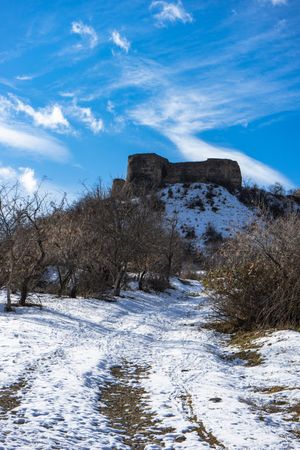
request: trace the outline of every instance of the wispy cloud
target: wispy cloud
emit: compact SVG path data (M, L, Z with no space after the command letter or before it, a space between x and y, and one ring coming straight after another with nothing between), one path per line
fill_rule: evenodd
M102 119L100 118L96 118L91 108L87 107L80 107L75 103L70 107L68 109L69 114L84 124L95 134L97 134L104 130L104 123Z
M100 133L104 128L104 124L102 119L96 117L90 107L82 107L77 104L73 94L66 93L65 97L73 97L73 100L71 104L62 106L58 104L49 105L43 108L37 109L19 99L18 97L10 94L8 97L0 96L0 123L2 118L3 123L8 124L20 119L21 114L31 118L36 126L41 127L60 133L64 133L76 135L77 133L71 125L68 119L72 119L83 124L95 134Z
M9 79L1 77L0 78L0 84L4 85L5 86L10 88L15 89L15 83Z
M299 83L299 52L293 31L285 23L271 20L266 16L264 21L250 25L246 34L241 31L243 23L249 22L249 18L257 14L257 5L254 1L251 10L240 17L233 19L240 21L234 32L230 34L230 38L211 42L208 48L193 43L191 49L187 48L186 56L175 59L174 64L163 65L153 64L147 77L142 76L149 64L141 62L132 75L132 68L128 67L127 76L121 82L133 85L133 80L139 80L137 86L143 93L143 99L139 105L135 105L128 109L128 115L135 123L150 127L165 137L176 146L184 158L192 160L201 160L210 157L228 158L238 160L244 176L265 185L278 181L288 186L292 184L285 176L265 164L243 153L242 149L230 148L230 144L212 144L205 142L204 133L209 130L222 130L230 127L245 126L264 117L299 109L300 94Z
M33 119L33 123L38 126L60 132L69 132L70 125L63 113L61 106L57 104L49 105L44 108L35 109L30 105L24 102L14 95L10 94L6 97L4 96L0 96L0 119L4 117L9 118L7 117L13 118L20 114L20 113Z
M61 92L58 94L62 97L67 98L71 98L75 97L76 94L74 92L70 92L66 91L68 92Z
M109 113L114 114L115 108L115 107L114 103L110 100L108 100L106 107L106 109Z
M186 11L181 1L179 0L175 3L172 3L164 1L152 1L150 8L152 10L157 10L158 12L154 14L154 17L157 22L159 26L164 26L168 23L173 23L177 21L180 21L184 23L192 22L193 18L191 14Z
M30 105L26 104L17 98L13 97L15 104L14 109L18 112L22 112L31 117L36 125L51 129L57 131L63 132L69 129L70 125L67 119L65 118L61 108L58 104L51 105L37 110Z
M221 158L230 159L238 161L244 178L248 178L262 185L266 185L267 186L279 182L287 187L293 187L293 185L289 179L279 172L257 160L248 156L240 151L230 148L221 147L216 145L212 145L195 136L191 135L173 132L171 129L167 134L167 136L177 147L181 152L183 156L189 160L195 161L204 160L208 158Z
M274 6L279 5L284 5L288 3L288 0L270 0L271 2Z
M15 80L24 81L29 81L33 79L34 77L30 75L19 75L15 77L17 79Z
M244 177L249 178L263 185L267 185L279 182L291 188L292 184L287 178L277 171L237 150L210 144L197 136L198 133L204 130L216 127L219 119L213 115L201 113L197 115L195 110L188 102L184 101L181 104L179 99L174 99L170 98L163 106L160 102L161 110L151 109L148 103L145 109L139 108L131 112L131 117L138 123L154 128L170 140L178 149L185 159L195 161L204 160L208 158L223 158L235 160L239 162ZM192 117L194 112L194 120Z
M156 130L169 139L186 159L193 160L202 160L210 157L227 158L237 160L241 166L243 176L266 185L279 181L287 186L291 186L291 182L279 172L235 149L227 148L206 143L200 136L205 131L239 125L246 125L252 121L289 107L299 98L299 93L290 95L283 84L271 79L266 82L259 77L252 80L245 80L240 85L232 80L227 84L222 82L216 83L212 86L203 85L202 90L195 86L191 87L170 87L141 105L134 108L129 112L130 117L137 123L148 126Z
M36 157L60 161L66 161L69 157L69 152L65 145L55 138L43 131L25 123L18 117L18 112L23 112L34 119L34 123L46 125L52 129L58 126L61 118L59 113L53 113L45 114L36 111L30 106L25 104L12 95L11 98L0 96L0 146L5 148L12 149L22 154L29 155Z
M84 39L84 43L81 43L76 46L77 49L82 49L86 47L87 46L91 49L95 48L97 45L99 40L96 32L92 26L87 25L80 21L77 21L72 23L71 28L71 32L79 35Z
M121 35L118 31L113 31L111 34L111 41L117 46L123 50L127 53L128 53L131 44L130 43L127 39L126 37L122 36Z
M22 154L59 161L64 161L69 158L69 154L68 150L61 142L45 133L34 129L17 122L8 124L0 121L0 145L6 148L14 149Z
M112 91L128 89L129 88L139 88L143 90L153 90L158 86L160 88L170 84L167 78L170 73L170 70L163 67L152 59L131 57L129 56L122 63L118 76L109 81L107 88L108 92ZM99 93L103 93L103 88L99 92Z

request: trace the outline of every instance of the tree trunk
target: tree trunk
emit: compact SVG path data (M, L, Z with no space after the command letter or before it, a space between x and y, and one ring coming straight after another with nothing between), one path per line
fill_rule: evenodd
M63 288L63 286L61 272L58 266L56 267L59 279L60 288L59 291L59 296L61 297L62 292Z
M147 271L143 270L140 275L139 277L138 284L138 288L139 290L143 290L143 283L144 277L146 273L146 272Z
M71 298L76 298L77 296L77 292L76 285L75 285L71 288L69 296Z
M126 269L122 268L118 273L114 284L113 295L116 296L120 296L121 286L124 276L126 272Z
M62 297L64 290L70 278L71 274L70 270L64 277L62 276L59 268L57 268L59 276L60 289L59 290L59 297Z
M5 309L7 310L5 311L13 311L11 300L11 286L13 271L14 267L12 254L11 256L9 276L6 286L6 294L7 300Z
M25 306L27 297L28 295L28 287L29 279L28 281L27 279L23 281L21 288L21 294L19 303L21 306Z
M171 275L173 255L172 253L168 255L168 261L166 273L166 278L169 283L169 280Z
M69 296L71 297L69 298L76 298L77 294L76 278L73 273L72 277L71 275L72 283L72 284Z
M7 300L6 303L5 310L10 312L11 311L13 310L11 300L11 289L9 283L6 288L6 296Z

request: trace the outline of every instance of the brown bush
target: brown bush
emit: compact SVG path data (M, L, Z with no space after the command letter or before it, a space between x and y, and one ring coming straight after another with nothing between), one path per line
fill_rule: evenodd
M212 295L215 300L215 308L219 317L231 322L236 328L253 329L260 327L276 327L287 326L298 327L300 323L300 217L294 214L271 221L267 218L256 224L245 232L239 234L236 238L225 243L215 257L215 263L213 268L208 274L206 281L207 285L212 291Z

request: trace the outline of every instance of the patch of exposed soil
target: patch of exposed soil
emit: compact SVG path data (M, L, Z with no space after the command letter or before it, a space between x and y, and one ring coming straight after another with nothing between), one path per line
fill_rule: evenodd
M0 389L0 418L4 417L6 413L11 411L20 406L21 402L20 392L26 387L26 382L23 378L19 381L7 387Z
M112 427L121 431L121 435L124 443L134 450L143 450L148 444L155 444L164 449L162 437L170 433L174 433L176 429L161 427L159 421L149 409L147 400L148 396L146 392L140 383L140 379L147 376L148 369L144 367L129 364L125 362L122 366L116 366L110 369L115 381L107 384L101 391L101 413L107 417ZM181 440L186 440L183 435ZM176 438L181 439L181 437Z
M194 430L198 435L201 440L207 442L211 448L225 448L223 444L214 436L212 432L208 431L205 427L204 423L198 418L194 412L193 408L192 399L190 394L187 393L183 395L182 394L181 398L184 410L186 411L187 416L194 426Z

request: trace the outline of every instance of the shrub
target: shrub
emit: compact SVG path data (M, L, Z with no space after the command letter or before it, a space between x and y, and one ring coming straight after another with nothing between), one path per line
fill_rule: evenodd
M198 208L202 211L205 211L205 206L201 198L199 197L195 197L188 202L187 207L187 208L192 209Z
M214 267L208 274L206 282L208 287L212 290L212 296L215 300L215 307L218 317L230 322L237 329L242 328L248 330L262 328L287 326L298 327L300 323L300 279L299 275L300 259L300 217L294 214L271 221L257 223L245 232L241 233L233 240L226 242L217 254Z
M148 199L148 205L150 209L156 212L164 212L165 210L165 203L158 197L156 193L151 193Z
M280 183L276 182L276 183L270 186L269 187L269 191L276 196L284 196L286 195L286 191L285 189Z
M168 198L173 198L174 194L173 195L173 191L170 187L168 190Z
M190 226L185 226L184 229L185 234L185 238L189 240L193 240L196 239L196 235L194 227Z
M208 187L205 195L208 202L211 206L214 204L214 199L216 196L216 192L215 194L214 187L212 185L208 185Z
M202 236L203 237L206 244L219 243L223 241L223 237L221 233L217 232L217 231L214 226L210 223L208 223L206 227L206 229Z
M254 207L258 209L258 210L267 211L275 218L288 214L292 211L297 210L297 198L286 195L283 187L278 183L274 185L269 187L269 192L255 185L243 187L238 194L238 199L248 207Z

